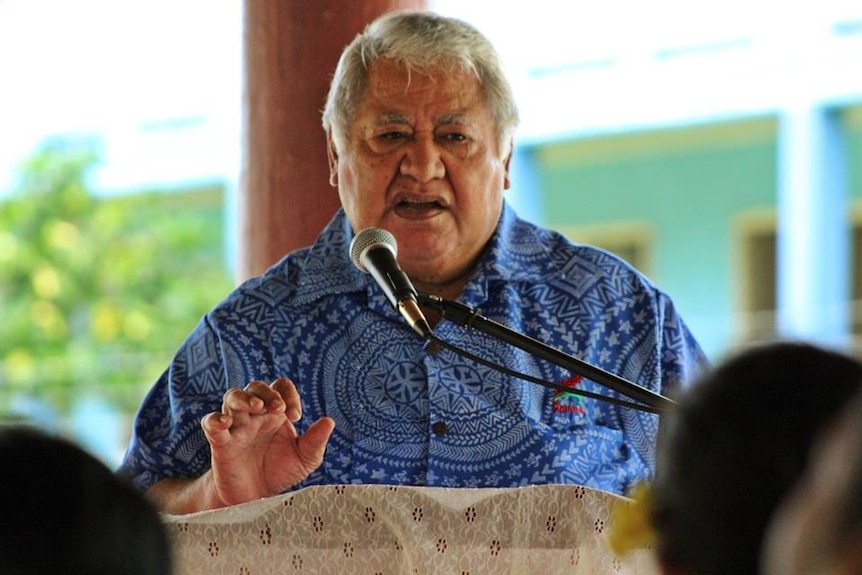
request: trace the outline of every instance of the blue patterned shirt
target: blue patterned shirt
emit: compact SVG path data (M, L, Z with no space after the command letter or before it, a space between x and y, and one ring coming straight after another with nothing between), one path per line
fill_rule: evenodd
M333 417L336 425L321 466L295 489L309 485L362 483L476 487L511 487L529 484L574 483L618 493L653 472L657 415L553 390L490 369L445 349L433 354L390 304L372 278L352 265L348 252L352 232L343 211L339 211L313 246L292 252L261 276L245 282L202 319L142 403L134 424L132 438L120 470L144 490L165 477L196 477L209 469L210 450L199 423L204 414L221 410L222 396L231 387L244 387L249 381L291 377L301 394L303 414L296 426L300 433L321 416ZM483 316L666 396L704 367L706 357L666 296L641 274L609 253L570 242L563 236L520 219L505 205L500 223L458 301L479 311ZM617 397L616 393L482 333L445 320L433 328L436 337L517 371L547 380Z

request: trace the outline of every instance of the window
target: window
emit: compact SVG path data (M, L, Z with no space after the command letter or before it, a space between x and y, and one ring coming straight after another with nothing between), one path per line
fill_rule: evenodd
M738 338L743 342L766 340L773 338L776 332L776 310L777 306L776 279L776 218L774 212L746 213L740 220L739 231L737 235L740 239L738 274L739 308L741 312Z
M577 243L595 246L606 250L622 258L643 273L649 276L652 271L653 236L649 224L634 222L632 223L618 223L603 225L594 225L565 228L558 230Z
M741 217L737 235L739 239L739 259L737 268L740 272L739 291L739 308L741 312L738 337L744 343L773 339L776 334L777 282L776 257L777 247L775 212L771 211L748 213ZM851 218L852 234L850 250L851 263L850 268L850 330L853 337L853 348L862 351L862 204L853 210Z

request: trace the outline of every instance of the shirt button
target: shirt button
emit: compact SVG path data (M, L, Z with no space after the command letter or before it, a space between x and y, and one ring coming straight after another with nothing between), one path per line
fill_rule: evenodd
M448 427L446 423L442 421L437 421L432 426L432 431L436 436L440 436L445 435L448 431Z
M441 351L442 347L440 343L436 341L431 341L426 344L425 348L427 353L432 356L435 356Z

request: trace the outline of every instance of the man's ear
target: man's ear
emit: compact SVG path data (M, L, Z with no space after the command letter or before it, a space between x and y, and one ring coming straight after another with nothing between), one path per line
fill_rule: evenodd
M327 152L329 168L329 181L330 185L337 188L338 184L338 155L333 137L330 129L327 133Z
M510 140L509 147L509 151L504 161L505 172L504 181L504 190L508 190L511 186L510 171L510 166L514 148L514 144L513 140Z

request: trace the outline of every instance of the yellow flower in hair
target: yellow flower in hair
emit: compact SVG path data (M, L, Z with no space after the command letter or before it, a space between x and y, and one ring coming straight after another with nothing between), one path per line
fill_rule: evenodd
M639 483L629 491L628 498L617 500L610 511L610 519L608 541L614 553L622 557L632 551L651 547L655 541L655 533L650 520L650 512L653 502L653 494L648 483Z

